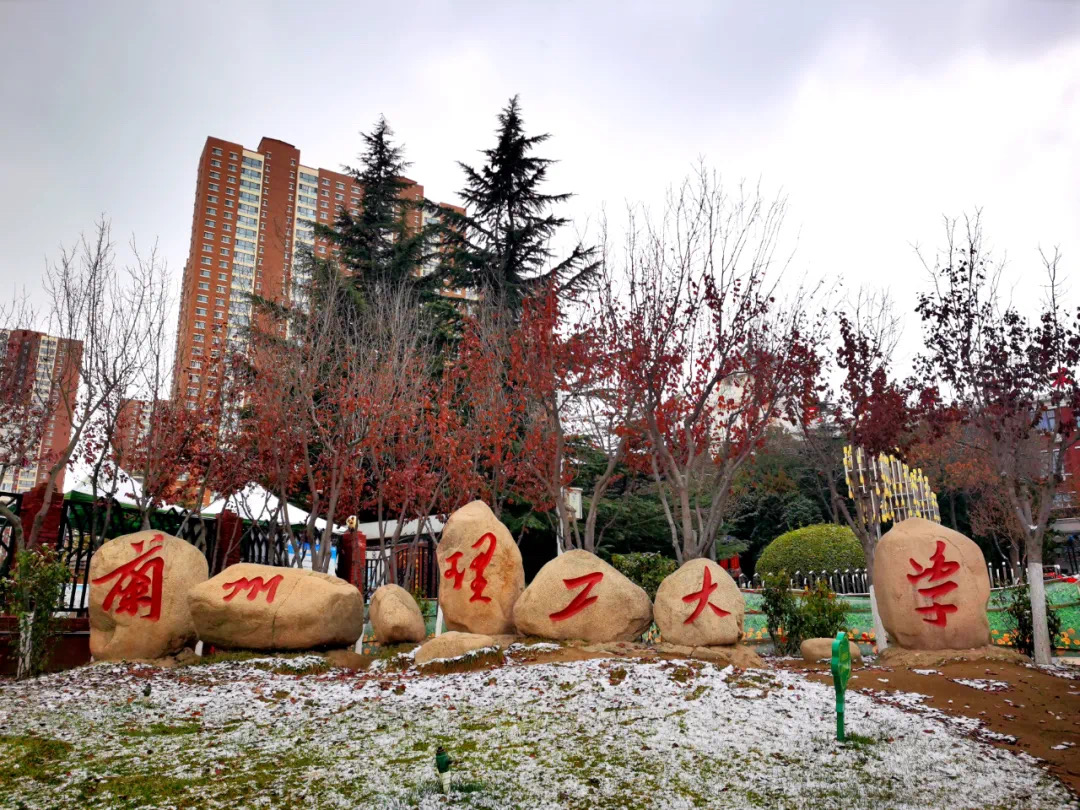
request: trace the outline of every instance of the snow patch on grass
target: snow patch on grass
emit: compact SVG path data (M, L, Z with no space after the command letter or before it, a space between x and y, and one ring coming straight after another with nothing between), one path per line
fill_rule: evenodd
M0 759L9 760L32 740L56 742L33 769L9 769L0 776L0 806L43 810L75 804L81 808L230 808L234 807L391 808L658 808L729 807L885 809L995 807L1059 808L1074 806L1068 792L1030 758L974 740L978 721L961 722L921 705L922 695L848 692L846 744L836 742L833 688L787 671L720 669L709 663L591 659L425 677L416 671L342 671L300 676L242 661L171 670L108 663L0 687ZM455 760L450 800L438 792L433 761L438 744ZM147 679L152 683L152 698L141 697Z

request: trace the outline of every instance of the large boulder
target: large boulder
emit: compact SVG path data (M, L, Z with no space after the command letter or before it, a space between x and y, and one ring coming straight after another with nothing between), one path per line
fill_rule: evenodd
M874 560L874 585L880 617L891 643L908 650L960 650L987 646L990 642L987 608L990 592L990 583L984 557L978 546L964 535L923 518L910 518L897 524L881 538L876 548Z
M702 646L733 645L742 639L745 604L743 596L728 572L712 560L702 559L690 560L664 579L658 589L653 607L654 619L665 642L693 647Z
M193 586L208 579L207 560L200 550L182 539L156 531L142 531L108 540L92 555L89 573L90 652L96 660L160 658L179 651L195 640L195 628L188 608L187 591Z
M458 658L470 652L480 649L498 647L497 640L489 635L467 633L450 631L427 641L415 652L414 662L419 666L435 660L445 660Z
M369 609L371 624L378 644L392 644L406 642L420 642L426 637L426 628L424 618L413 596L401 586L394 584L387 584L376 589L371 598Z
M214 577L188 590L188 603L198 636L202 640L220 647L267 650L299 650L331 646L351 645L362 635L364 622L364 603L359 590L345 581L330 575L299 569L240 563L229 567Z
M832 658L832 647L834 639L822 637L807 639L800 644L800 654L805 661L812 663ZM862 656L860 648L853 642L848 641L851 661L852 665L862 664Z
M573 550L560 555L542 567L531 584L523 592L514 607L514 621L520 633L552 639L581 639L592 642L635 641L650 626L652 619L652 605L645 591L595 555L581 550Z
M513 608L524 587L524 571L520 552L509 531L483 501L473 501L452 513L444 526L437 550L437 557L440 574L440 601L446 625L450 630L481 634L496 635L514 632Z

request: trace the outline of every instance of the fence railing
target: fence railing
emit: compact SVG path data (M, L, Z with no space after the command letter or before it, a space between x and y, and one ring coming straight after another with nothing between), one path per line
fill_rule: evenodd
M392 553L395 558L397 584L411 592L419 592L426 598L436 598L438 594L438 569L435 550L435 542L430 536L414 544L412 542L401 544L391 551L374 556L379 550L378 546L368 548L368 557L365 562L364 595L367 600L375 589L390 582L389 558ZM414 558L410 567L410 556L416 553Z
M10 574L12 564L14 560L14 543L13 528L8 520L0 515L0 581ZM0 493L0 499L14 514L20 514L23 495L14 493Z
M789 578L790 588L794 590L800 590L824 580L830 589L836 593L846 595L868 595L869 589L868 575L865 568L810 571L805 572L797 571ZM1020 573L1006 565L995 566L988 563L987 568L992 588L1010 587L1020 582ZM756 574L751 578L741 574L737 579L739 588L756 590L764 586L762 575ZM1060 566L1044 566L1044 573L1060 575Z

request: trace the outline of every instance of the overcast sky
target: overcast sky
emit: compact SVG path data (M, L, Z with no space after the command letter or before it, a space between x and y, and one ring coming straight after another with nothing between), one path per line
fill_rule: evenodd
M187 256L197 159L208 134L256 147L263 134L296 144L306 164L333 168L356 159L359 132L384 113L405 146L413 176L433 200L454 202L462 177L455 160L476 161L476 150L491 144L496 113L511 95L520 94L528 130L553 133L543 153L559 160L549 190L576 193L567 211L583 224L629 200L659 205L665 186L680 179L700 156L732 182L746 176L790 196L789 232L800 237L795 269L819 276L889 287L901 308L909 310L925 278L911 245L935 246L941 242L941 217L982 207L991 243L1008 254L1017 276L1037 268L1037 247L1062 246L1069 275L1080 280L1080 3L1075 0L961 0L883 3L727 2L300 2L80 2L0 0L0 127L3 249L0 253L0 283L38 288L44 264L104 212L120 239L155 240L177 276Z

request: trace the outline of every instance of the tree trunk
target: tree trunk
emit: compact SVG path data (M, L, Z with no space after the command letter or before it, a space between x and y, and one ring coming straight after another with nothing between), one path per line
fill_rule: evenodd
M21 680L30 676L33 651L33 629L35 614L31 611L19 616L19 648L17 670L17 679Z
M1027 568L1031 605L1035 663L1041 665L1051 665L1051 644L1048 630L1046 598L1042 567L1042 551L1041 540L1036 540L1037 535L1029 535L1027 542L1027 553L1028 563Z

